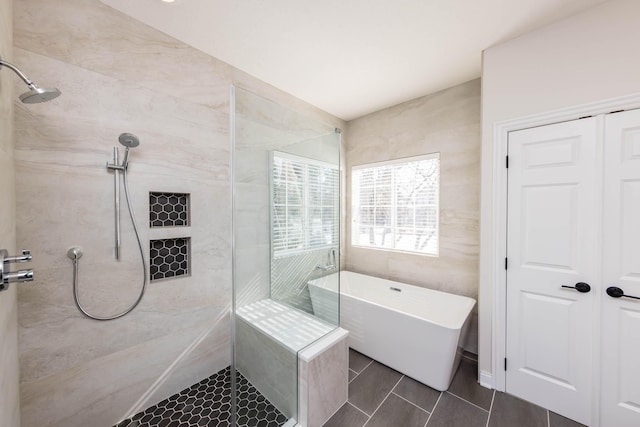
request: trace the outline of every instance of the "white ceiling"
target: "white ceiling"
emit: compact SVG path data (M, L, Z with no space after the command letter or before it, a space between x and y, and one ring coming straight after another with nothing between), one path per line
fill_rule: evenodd
M107 4L137 19L345 120L350 120L383 108L456 85L480 76L482 50L606 1L602 0L264 0L177 0L173 3L165 3L160 0L101 0Z

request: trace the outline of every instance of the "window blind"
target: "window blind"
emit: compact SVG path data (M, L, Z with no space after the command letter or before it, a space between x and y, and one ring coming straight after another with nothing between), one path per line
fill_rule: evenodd
M438 256L439 222L439 192L440 166L439 153L352 167L352 245L391 250L414 252Z
M292 253L325 247L339 245L339 172L336 166L284 153L274 153L272 174L272 244L274 256L282 256Z

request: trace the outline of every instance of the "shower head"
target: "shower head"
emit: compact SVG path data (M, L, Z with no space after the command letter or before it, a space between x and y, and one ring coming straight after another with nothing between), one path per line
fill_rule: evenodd
M0 56L0 69L4 66L10 69L16 73L30 89L29 91L19 96L19 99L24 103L36 103L45 102L57 97L62 93L56 88L41 88L29 79L14 65L2 60Z
M31 90L20 95L19 98L22 102L28 104L45 102L53 99L59 96L62 93L56 88L41 88L33 84Z
M128 165L129 149L139 146L140 142L138 137L132 134L128 133L122 133L119 137L119 141L122 145L126 147L126 148L122 165L125 170L127 169Z
M135 135L128 133L122 133L119 137L119 142L124 146L128 148L132 148L137 147L140 143L139 139Z

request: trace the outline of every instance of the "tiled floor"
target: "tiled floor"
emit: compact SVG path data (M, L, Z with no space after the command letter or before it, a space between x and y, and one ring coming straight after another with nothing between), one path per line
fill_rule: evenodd
M151 407L129 419L123 421L114 427L199 427L203 426L218 427L230 427L231 398L230 369L227 368L219 372ZM280 427L288 420L264 396L251 385L245 377L238 373L237 381L238 393L238 410L237 427Z
M506 394L481 387L477 382L477 362L471 356L464 357L448 391L439 392L424 385L355 351L350 350L349 369L349 391L348 402L326 423L325 427L474 427L578 427L582 425L542 408Z

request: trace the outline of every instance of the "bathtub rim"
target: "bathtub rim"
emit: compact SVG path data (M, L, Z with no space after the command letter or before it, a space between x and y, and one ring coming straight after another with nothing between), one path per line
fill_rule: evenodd
M473 298L466 296L443 291L406 283L396 281L376 276L347 270L342 270L332 274L308 281L307 284L327 292L335 292L335 290L316 284L335 274L347 273L354 274L361 276L370 277L396 284L411 287L430 292L452 295L465 301L465 306L469 306L463 308L465 315L458 320L455 327L443 324L440 322L420 316L385 305L344 292L344 288L340 285L340 297L347 297L402 314L421 321L430 323L449 330L461 330L465 323L470 317L477 304L477 300Z

